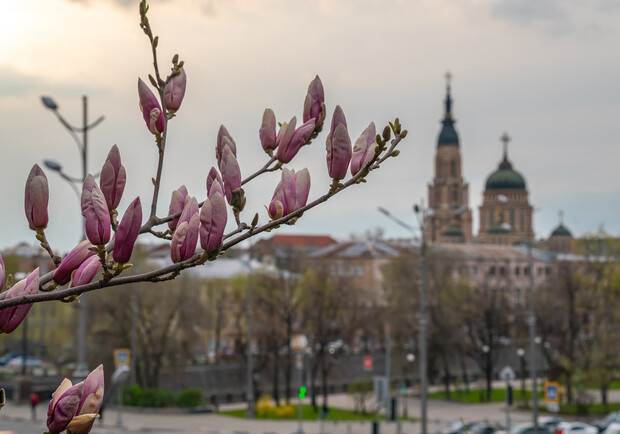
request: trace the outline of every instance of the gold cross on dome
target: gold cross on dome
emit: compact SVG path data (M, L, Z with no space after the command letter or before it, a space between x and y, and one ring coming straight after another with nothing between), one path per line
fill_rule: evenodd
M503 143L503 148L504 156L507 156L507 152L508 144L511 139L507 132L503 132L505 133L501 136L501 139Z
M563 224L563 210L560 210L559 212L559 216L560 224Z
M450 83L452 76L451 72L449 71L447 71L445 75L446 80L447 82L447 86L450 87Z

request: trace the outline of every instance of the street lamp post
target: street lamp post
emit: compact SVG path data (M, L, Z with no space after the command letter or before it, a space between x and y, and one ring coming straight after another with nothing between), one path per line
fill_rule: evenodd
M82 167L82 178L71 177L62 171L62 167L58 162L51 160L45 160L44 163L46 167L56 172L66 181L71 185L79 200L80 198L80 189L76 184L82 185L88 173L88 132L104 120L104 116L101 116L91 124L88 123L88 101L87 96L82 96L82 127L76 127L72 125L62 117L58 110L58 106L54 99L48 96L42 96L41 100L43 104L47 109L51 110L60 122L68 131L76 143L80 152ZM79 310L78 316L77 357L77 364L74 376L77 381L83 379L88 375L88 371L85 354L86 340L87 316L87 297L85 293L80 298L80 303L76 306ZM82 224L82 235L81 239L85 239L85 228ZM82 133L82 139L80 140L78 133Z
M529 285L528 289L529 295L529 310L527 319L527 323L529 328L530 354L530 364L532 387L532 417L535 434L539 433L538 424L538 403L537 380L536 353L536 323L534 303L534 272L533 265L532 242L528 240L527 248L529 275Z
M419 296L419 311L418 315L419 333L419 354L420 360L419 365L420 407L421 434L427 434L427 333L427 314L426 291L427 282L426 277L426 239L425 228L426 218L432 210L427 210L416 204L413 208L418 220L418 225L421 232L420 265ZM414 227L403 222L394 216L386 209L379 207L378 210L396 223L410 231L415 231Z
M517 349L517 354L519 358L520 362L521 380L521 397L525 404L526 401L525 395L526 396L525 390L526 388L525 381L525 351L522 347Z
M252 346L253 332L253 319L252 284L252 247L251 242L248 251L248 271L247 294L247 343L246 347L247 363L247 370L246 374L247 378L247 388L246 393L247 403L246 418L254 418L254 387L253 364Z
M427 338L426 334L427 320L426 291L426 238L425 229L426 211L417 205L414 205L414 211L418 217L418 221L420 226L422 240L420 254L420 275L419 296L420 300L419 323L419 345L420 363L419 363L421 419L421 434L427 434Z

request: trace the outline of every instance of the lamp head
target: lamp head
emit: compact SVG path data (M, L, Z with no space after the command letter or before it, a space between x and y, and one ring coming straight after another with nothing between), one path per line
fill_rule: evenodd
M54 99L48 96L43 96L42 95L41 100L44 106L49 109L55 111L58 109L58 106Z
M44 160L44 165L49 169L53 171L60 172L61 172L62 168L61 164L57 162L54 160Z

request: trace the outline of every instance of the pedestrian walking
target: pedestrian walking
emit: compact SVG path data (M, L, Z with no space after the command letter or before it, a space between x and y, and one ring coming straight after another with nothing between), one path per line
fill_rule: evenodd
M31 412L31 416L33 421L36 420L36 405L38 404L39 400L39 395L34 392L33 391L30 395Z

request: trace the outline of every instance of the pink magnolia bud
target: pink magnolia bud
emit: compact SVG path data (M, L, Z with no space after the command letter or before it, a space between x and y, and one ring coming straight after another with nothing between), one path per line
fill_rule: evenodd
M65 430L75 415L83 395L84 384L83 381L73 386L71 381L65 378L53 394L48 408L47 419L47 427L49 434L59 434Z
M54 271L53 280L59 285L66 285L71 279L71 273L75 270L88 258L96 254L94 251L90 250L93 246L88 240L84 240L77 245L62 261L59 267Z
M73 274L71 282L70 287L75 287L91 283L101 269L102 265L100 261L98 256L91 256L84 261L77 269Z
M276 139L277 153L276 158L283 163L289 163L298 152L303 145L305 145L313 132L315 128L315 119L310 119L295 130L296 122L296 117L293 117L289 123L283 123Z
M0 310L0 332L10 333L18 327L31 309L33 303L9 307ZM39 267L24 279L18 282L6 292L5 300L21 297L28 295L36 294L39 289Z
M115 144L111 149L101 170L100 179L101 189L104 195L109 211L116 209L121 199L125 187L126 179L126 172L124 167L121 163L120 153L117 146Z
M171 201L169 207L169 211L168 216L173 215L182 212L185 205L188 194L186 187L183 185L176 190L172 191ZM179 222L179 218L176 218L168 223L169 229L173 231L175 230Z
M225 145L222 151L219 166L221 172L224 185L224 189L227 200L229 204L232 204L232 192L241 187L241 175L239 166L235 155L232 151L229 146Z
M5 281L5 267L2 259L2 255L0 253L0 290L1 292Z
M184 68L179 68L179 74L174 76L167 84L164 89L164 100L166 109L171 112L176 112L180 107L183 100L186 88L186 74Z
M195 251L198 239L200 223L199 210L196 198L190 197L187 202L180 217L178 225L173 235L171 243L171 259L175 263L191 258Z
M25 211L30 229L34 230L38 228L43 228L47 227L48 219L48 205L49 197L48 182L45 173L36 163L32 168L28 176L25 189Z
M353 177L374 158L377 146L376 139L376 131L374 122L371 122L369 126L365 129L355 143L353 149L350 169Z
M140 107L143 115L143 117L150 132L156 135L162 133L165 128L165 118L160 105L156 97L146 84L139 78L138 85Z
M209 196L205 201L200 212L200 235L201 247L207 251L212 251L218 248L222 241L227 219L227 210L225 201L222 193L214 185L211 189Z
M101 190L97 185L92 175L88 174L84 182L81 198L81 202L82 214L85 219L85 229L86 235L90 242L96 245L104 245L110 240L111 232L111 222L106 200Z
M96 416L100 410L104 395L104 374L103 365L100 365L91 372L84 381L83 386L83 393L73 420L69 425L71 434L88 434L92 428Z
M304 102L303 119L304 122L314 119L317 128L323 125L326 115L326 108L324 102L324 92L321 80L318 75L317 75L309 85L307 94Z
M310 175L308 169L304 169L298 172L284 168L282 172L282 178L275 191L271 202L268 208L269 215L273 219L277 219L285 216L305 206L308 198L310 186Z
M236 158L237 152L236 143L223 124L221 125L217 135L216 150L216 157L218 164L222 157L223 148L227 145L235 156Z
M207 194L209 198L216 192L219 192L224 197L224 192L223 181L216 169L212 166L206 180Z
M342 180L346 175L352 153L351 142L348 132L345 116L339 104L335 109L332 119L331 129L326 140L327 160L328 172L330 177L336 180Z
M272 150L276 149L276 121L274 112L268 108L264 112L261 126L259 130L259 136L262 146L265 151Z
M122 264L129 262L136 241L139 234L142 223L142 210L139 196L130 204L121 221L116 232L113 252L112 256L115 261Z

